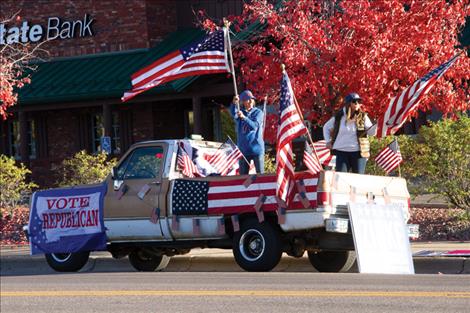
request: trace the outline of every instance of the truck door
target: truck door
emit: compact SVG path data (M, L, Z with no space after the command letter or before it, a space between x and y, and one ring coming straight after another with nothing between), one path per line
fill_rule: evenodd
M119 163L114 172L115 178L108 178L108 190L105 200L105 208L104 213L107 235L110 240L133 240L137 241L158 239L163 237L160 220L156 215L158 214L157 208L161 208L160 212L164 212L165 205L164 201L167 190L168 184L162 184L162 175L167 147L163 144L157 145L137 147L130 151L123 160Z

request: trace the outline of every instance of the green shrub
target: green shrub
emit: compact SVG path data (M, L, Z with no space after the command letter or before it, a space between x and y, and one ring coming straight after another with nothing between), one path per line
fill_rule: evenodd
M470 216L470 118L465 115L460 115L457 120L445 119L421 128L417 136L409 136L405 135L397 136L402 156L404 160L401 166L401 176L407 179L411 194L433 193L443 195L452 205L466 210ZM371 137L371 159L368 163L366 173L376 175L385 175L384 171L377 166L373 159L381 149L392 141L394 137L388 137L381 140Z
M31 171L25 167L22 163L17 167L16 162L13 158L8 157L4 155L0 155L0 208L8 208L12 210L21 200L23 196L30 194L33 188L38 187L35 183L27 181L27 175L31 174Z
M424 176L426 179L423 184L423 190L430 193L437 193L446 197L449 202L458 207L466 210L470 217L470 117L461 114L456 120L446 119L432 124L428 127L422 127L419 132L415 152L415 164L411 172L417 176Z
M107 156L105 153L93 154L94 155L89 154L85 151L80 151L70 158L63 160L60 166L54 168L53 170L56 174L58 178L57 185L58 187L72 186L97 183L102 182L110 172L113 166L116 164L117 160L113 159L107 162Z
M276 162L275 157L268 153L267 152L264 156L265 173L268 174L275 174L276 172Z

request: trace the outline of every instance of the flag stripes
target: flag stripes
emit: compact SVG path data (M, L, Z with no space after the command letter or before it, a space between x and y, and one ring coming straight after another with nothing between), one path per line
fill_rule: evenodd
M426 95L436 82L457 60L460 54L453 57L441 65L413 83L412 85L403 90L401 94L391 99L386 111L379 119L377 123L377 137L380 138L393 134L400 129L407 119L417 108L421 99Z
M379 152L375 159L376 163L381 167L382 167L387 174L393 171L401 163L403 159L398 146L398 142L395 140Z
M227 33L226 29L222 29L209 34L202 39L188 46L172 52L133 74L131 77L132 90L124 93L121 101L126 101L147 90L170 81L190 76L218 73L230 72L226 50L226 41Z
M262 207L264 212L277 210L278 206L276 199L276 176L263 176L257 178L257 180L247 188L243 185L244 179L240 179L220 181L213 181L209 182L208 202L208 214L237 214L249 212L254 212L254 206L260 195L262 194L267 197ZM306 191L306 195L312 207L316 207L317 176L313 176L309 173L304 180ZM294 195L294 199L288 209L305 209L296 190Z
M289 197L289 193L291 189L291 182L294 176L292 141L295 138L305 134L307 130L304 125L301 117L294 103L294 95L290 80L286 72L283 71L281 83L280 105L279 121L277 139L277 153L276 157L277 173L277 196L282 200L287 201Z

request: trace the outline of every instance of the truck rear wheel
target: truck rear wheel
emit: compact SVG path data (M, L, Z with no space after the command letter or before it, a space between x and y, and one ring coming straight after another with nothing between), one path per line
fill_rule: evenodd
M75 272L80 270L88 261L90 252L86 251L85 252L71 253L53 253L45 255L47 263L50 267L56 271L61 272Z
M279 263L282 253L280 236L277 229L269 222L260 223L255 219L248 219L242 223L240 231L235 234L233 240L233 251L236 262L241 268L247 271L270 271Z
M313 267L320 272L347 272L352 266L356 258L356 255L354 251L322 251L312 252L308 251L308 258Z
M144 251L140 249L135 250L129 254L129 260L132 266L138 271L151 272L156 271L160 271L166 268L169 262L170 258L165 255L159 255L161 256L151 254Z

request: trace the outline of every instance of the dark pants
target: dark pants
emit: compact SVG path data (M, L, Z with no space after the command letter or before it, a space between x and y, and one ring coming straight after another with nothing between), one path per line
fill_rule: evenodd
M264 154L260 155L245 155L245 159L246 158L248 162L254 161L255 168L257 173L264 173ZM249 163L248 165L244 158L239 159L239 167L240 175L244 175L249 173Z
M336 171L341 172L349 172L363 174L365 173L365 169L367 160L367 158L362 158L359 151L355 152L348 152L333 150L333 154L336 155Z

